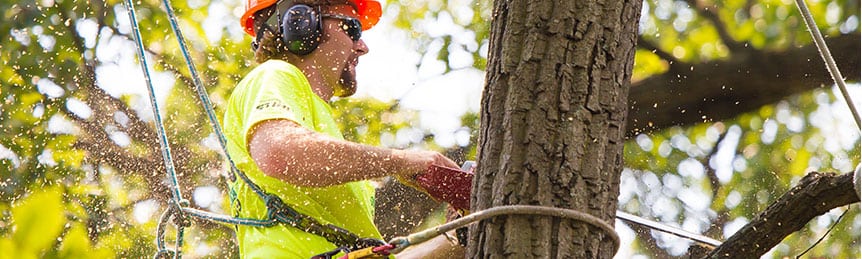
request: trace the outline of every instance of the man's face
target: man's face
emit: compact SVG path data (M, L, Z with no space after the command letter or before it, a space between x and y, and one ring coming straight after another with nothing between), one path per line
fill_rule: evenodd
M356 90L356 72L355 68L358 63L358 57L368 52L367 45L358 37L361 33L361 29L351 24L350 18L356 19L357 15L354 9L349 5L322 6L323 30L321 42L316 51L312 52L308 57L316 60L316 64L320 66L323 77L327 84L333 87L333 94L342 98L354 94Z

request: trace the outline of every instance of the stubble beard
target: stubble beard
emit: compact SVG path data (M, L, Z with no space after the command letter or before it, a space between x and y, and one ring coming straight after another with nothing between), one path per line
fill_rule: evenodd
M351 69L352 64L347 63L343 69L338 82L338 86L335 91L334 95L340 97L347 97L353 95L357 89L357 85L355 71L355 66Z

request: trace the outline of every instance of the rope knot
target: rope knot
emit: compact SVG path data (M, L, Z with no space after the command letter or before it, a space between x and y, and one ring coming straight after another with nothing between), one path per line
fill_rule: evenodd
M173 221L173 222L175 226L182 227L187 227L191 226L191 221L189 217L184 214L180 213L174 214Z
M167 259L174 258L174 257L176 253L175 251L168 249L164 249L157 251L153 258L156 259Z
M171 207L168 212L171 216L173 224L179 227L188 227L191 225L191 221L187 215L183 212L182 208L190 205L189 201L185 199L179 201L180 207Z
M267 208L267 218L271 219L275 219L292 225L296 225L300 223L299 220L300 216L296 211L286 205L280 198L276 196L271 194L267 194L264 199L265 205Z

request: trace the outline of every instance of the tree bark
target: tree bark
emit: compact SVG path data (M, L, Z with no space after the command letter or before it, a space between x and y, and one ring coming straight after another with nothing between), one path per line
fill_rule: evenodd
M858 202L860 199L853 186L853 172L840 175L825 173L811 172L800 180L798 184L782 196L746 225L708 255L709 258L758 258L779 243L787 236L799 230L815 217L823 214L834 208Z
M698 64L674 63L667 72L633 83L630 95L630 109L627 121L627 134L632 135L642 132L647 132L672 126L684 126L707 121L716 121L725 120L768 104L773 104L791 95L834 84L814 44L810 44L804 47L777 51L770 51L748 48L732 53L729 59L712 61ZM835 57L838 66L849 81L860 81L860 34L854 33L827 39L827 43Z
M632 69L637 27L642 1L514 1L495 1L491 32L489 62L482 102L481 126L479 139L478 170L473 185L472 207L474 211L505 205L519 204L549 206L579 210L613 223L617 202L629 83ZM612 235L584 223L549 217L516 216L512 215L484 221L471 227L468 251L469 258L611 258L616 252L608 238Z

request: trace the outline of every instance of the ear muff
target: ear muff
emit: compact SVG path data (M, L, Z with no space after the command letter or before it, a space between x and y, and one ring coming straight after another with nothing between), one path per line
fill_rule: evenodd
M281 24L280 28L282 36L288 50L297 55L307 55L317 48L320 42L322 24L317 12L311 6L301 4L293 6L286 11L282 16Z

